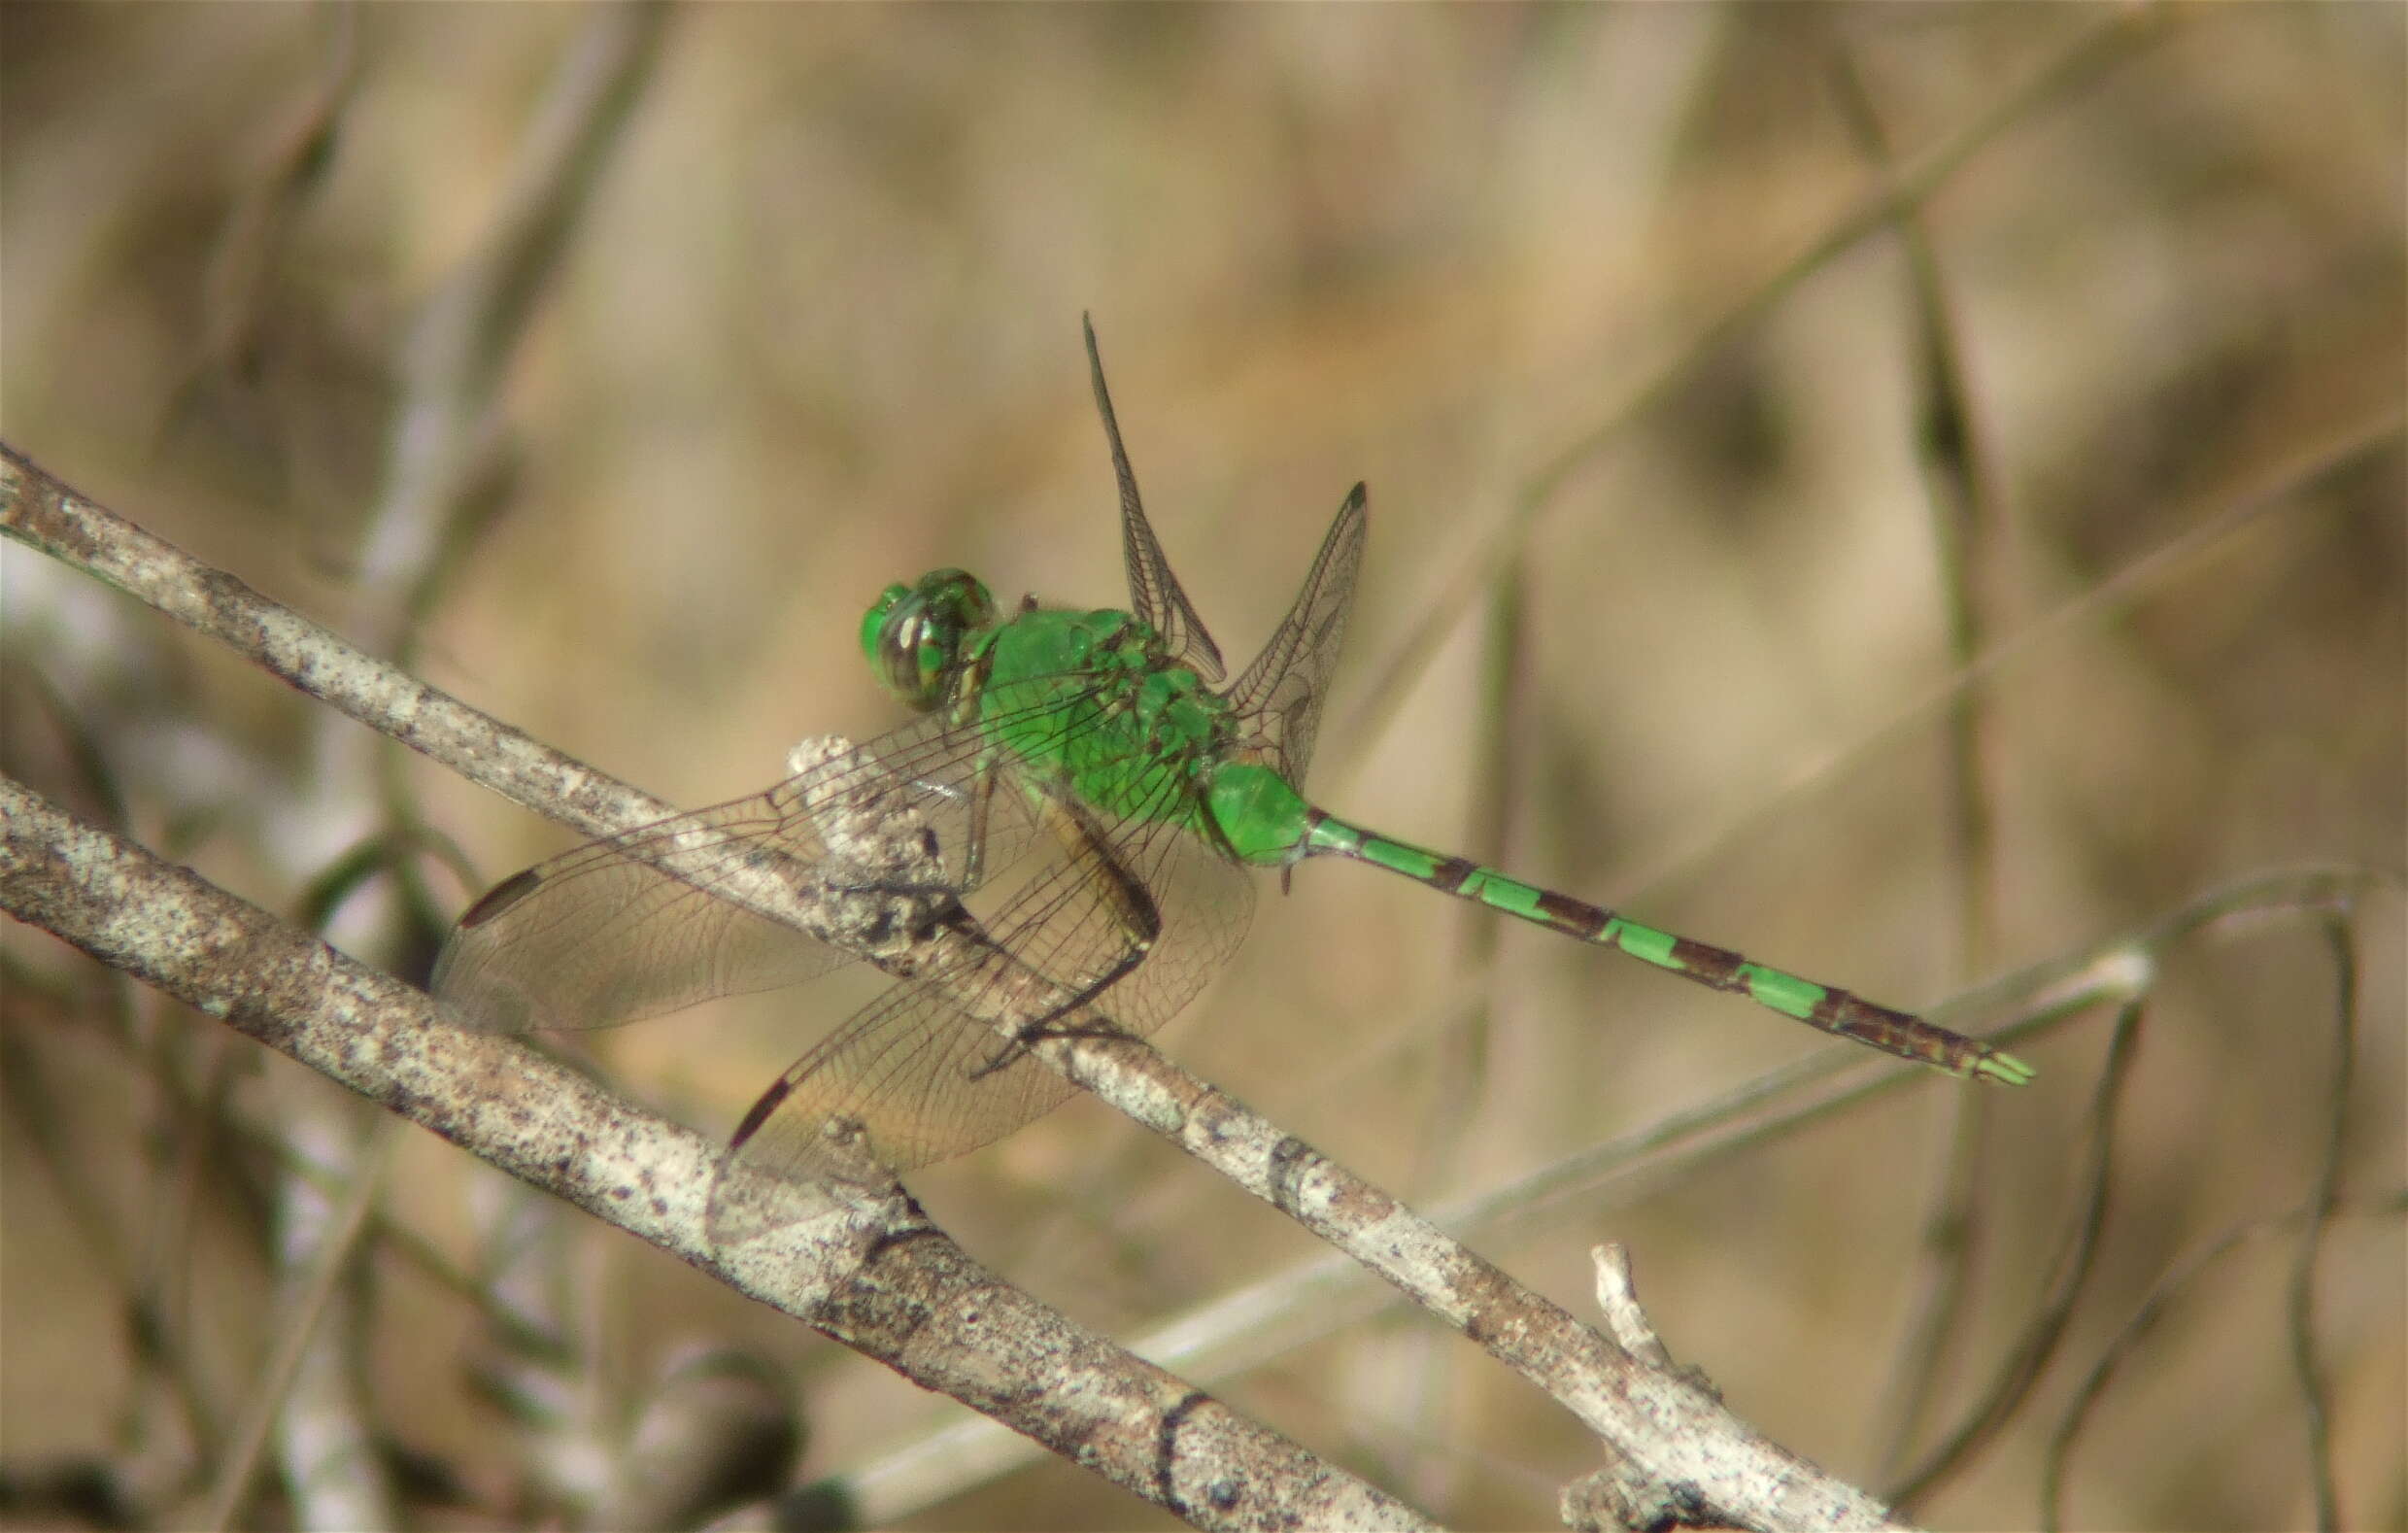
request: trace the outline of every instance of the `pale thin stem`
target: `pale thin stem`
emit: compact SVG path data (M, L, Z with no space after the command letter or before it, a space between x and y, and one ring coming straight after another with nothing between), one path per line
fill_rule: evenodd
M1917 443L1934 534L1935 567L1952 670L1971 668L1987 639L1982 577L2001 518L1986 440L1973 409L1964 350L1921 208L1900 208L1892 225L1909 266L1922 414ZM1891 1366L1876 1457L1891 1473L1903 1463L1962 1328L1984 1227L1981 1149L1990 1113L1983 1093L1957 1093L1945 1103L1947 1149L1935 1159L1905 1325ZM1985 727L1990 716L1988 692L1967 687L1950 699L1944 732L1945 826L1958 895L1957 976L1984 971L1995 944L1997 852ZM1875 167L1890 171L1895 153L1844 38L1833 50L1833 75L1843 115Z

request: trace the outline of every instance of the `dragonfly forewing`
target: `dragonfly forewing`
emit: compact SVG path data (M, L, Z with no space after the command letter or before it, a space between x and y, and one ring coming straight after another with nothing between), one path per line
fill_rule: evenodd
M1112 458L1122 512L1124 556L1133 614L1162 633L1170 657L1194 668L1206 682L1219 683L1226 672L1219 650L1175 576L1143 510L1135 474L1125 450L1104 378L1091 319L1082 314L1082 325L1091 366L1091 384Z
M982 760L977 735L923 721L858 748L838 740L807 741L795 754L796 774L768 791L586 844L505 880L468 911L439 956L430 988L466 1025L492 1032L598 1028L672 1011L711 999L794 985L859 959L889 969L981 878L1020 857L1034 835L1025 814L993 811L975 785Z

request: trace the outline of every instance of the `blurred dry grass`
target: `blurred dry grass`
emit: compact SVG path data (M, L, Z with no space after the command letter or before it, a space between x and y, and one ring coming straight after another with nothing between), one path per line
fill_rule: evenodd
M2323 860L2398 877L2404 828L2402 11L2371 6L2236 7L2184 14L2022 112L1916 211L1936 256L1990 519L1971 556L1992 643L2029 639L1984 682L1979 801L1995 861L1968 865L1950 810L1945 714L1874 734L1953 672L1935 554L1934 481L1917 460L1932 378L1894 234L1876 235L1811 272L1627 419L1615 413L1878 181L1834 64L1844 57L1902 157L1953 134L2106 14L2082 8L693 9L675 15L623 141L505 365L493 521L441 596L419 667L440 686L664 797L698 805L763 785L798 735L894 720L857 661L858 615L882 584L941 562L978 569L1000 592L1100 604L1119 599L1108 467L1088 402L1076 316L1094 310L1130 447L1171 560L1227 650L1242 659L1277 617L1347 485L1368 480L1375 529L1343 689L1316 766L1318 796L1398 833L1502 857L1509 867L1904 1005L2099 940L2240 875ZM10 8L0 14L0 395L6 435L54 473L270 594L337 621L376 491L403 338L422 297L475 250L547 81L587 18L569 8L379 8L355 16L351 74L330 13L298 7ZM1341 867L1308 869L1170 1041L1198 1069L1367 1172L1418 1195L1483 1186L1692 1101L1816 1040L1743 1006ZM1562 1302L1587 1307L1586 1246L1632 1246L1643 1292L1676 1355L1705 1366L1745 1416L1851 1478L1871 1481L1953 1091L1939 1081L1593 1217L1561 1216L1492 1254ZM2040 1451L2077 1379L2171 1264L2308 1194L2329 1114L2333 977L2306 916L2265 921L2176 955L2152 995L2097 1264L2034 1403L1982 1459L1916 1508L1938 1523L2028 1522ZM86 812L103 810L25 681L54 686L89 732L127 825L254 900L296 905L311 828L289 823L312 724L299 699L107 595L7 550L7 768ZM81 1008L110 993L67 954L13 928L5 1063L96 1181L98 1206L142 1251L157 1211L160 1154L196 1191L161 1270L207 1402L230 1413L274 1327L249 1156L168 1112L149 1080L226 1069L238 1099L307 1090L146 996L112 1025ZM1092 1323L1126 1333L1307 1253L1278 1220L1087 1104L916 1182L937 1215L1001 1271ZM2292 1243L2276 1240L2217 1269L2126 1363L2072 1471L2079 1523L2290 1527L2313 1517L2282 1309ZM1533 1395L1412 1320L1357 1329L1214 1386L1469 1526L1550 1523L1595 1446ZM18 1107L4 1129L0 1442L11 1461L133 1453L152 1424L118 1310ZM2026 1050L2045 1073L2029 1092L1985 1103L1972 1316L1956 1332L1932 1423L1952 1418L2039 1289L2077 1176L2075 1148L2106 1037L2103 1013ZM816 1473L915 1431L931 1402L608 1231L586 1232L596 1389L695 1340L740 1340L803 1372ZM2338 1224L2316 1287L2346 1518L2398 1526L2407 1505L2402 1234L2397 1214ZM483 1497L469 1523L509 1523L514 1449L463 1380L482 1344L474 1312L380 1257L372 1333L386 1426ZM2403 1160L2401 906L2394 882L2357 921L2363 1025L2342 1189L2395 1191ZM1614 426L1545 500L1522 549L1514 624L1461 623L1375 728L1361 726L1363 690L1535 477L1569 442ZM797 1047L795 1035L663 1021L608 1041L627 1089L723 1129ZM923 1526L1123 1526L1151 1515L1059 1464L927 1512ZM567 843L414 759L399 764L426 818L495 875ZM487 1174L415 1137L395 1178L400 1216L466 1265L463 1187ZM2272 484L2253 519L2145 566L2153 552L2231 515ZM1438 1013L1468 983L1489 1020L1469 1041ZM2138 569L2119 598L2042 627L2064 604ZM1456 1126L1443 1089L1479 1060L1479 1094ZM1774 798L1808 763L1834 762L1802 795Z

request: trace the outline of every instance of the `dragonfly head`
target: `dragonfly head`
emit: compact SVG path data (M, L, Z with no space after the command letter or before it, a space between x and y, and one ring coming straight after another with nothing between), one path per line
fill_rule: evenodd
M906 703L921 711L934 708L946 698L952 677L962 663L966 641L993 625L997 614L993 596L981 582L960 569L932 570L913 585L897 583L887 588L865 615L860 632L865 655L885 686Z

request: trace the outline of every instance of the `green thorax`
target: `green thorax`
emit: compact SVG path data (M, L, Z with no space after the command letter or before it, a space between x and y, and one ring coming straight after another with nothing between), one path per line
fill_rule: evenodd
M1270 766L1242 755L1242 724L1232 704L1191 668L1171 659L1158 630L1124 610L1027 610L999 623L987 589L960 570L939 570L913 586L891 586L864 617L864 651L892 691L917 708L947 710L959 724L980 729L1033 787L1063 792L1105 815L1167 823L1206 837L1241 861L1277 867L1301 857L1313 817L1308 803Z
M1024 773L1069 790L1075 798L1107 814L1169 822L1203 831L1200 783L1230 752L1238 732L1232 709L1195 671L1167 658L1157 631L1124 611L1029 611L974 639L980 670L967 701L979 725L1015 758Z

